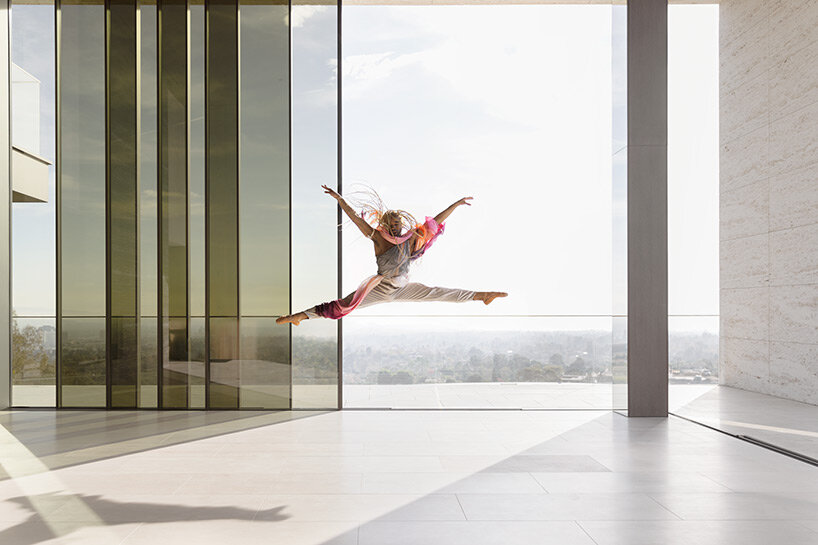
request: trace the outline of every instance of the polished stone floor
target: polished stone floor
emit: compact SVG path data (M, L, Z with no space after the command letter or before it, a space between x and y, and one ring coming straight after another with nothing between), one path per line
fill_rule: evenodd
M750 437L814 458L818 460L818 406L724 386L704 390L697 396L677 397L675 406L671 404L671 411L680 416L703 423L728 433ZM671 386L671 401L674 396L674 390ZM684 393L676 390L677 394Z
M0 411L0 543L7 545L47 543L106 544L191 544L384 545L671 544L719 545L818 544L818 469L679 418L633 420L605 411L480 411L350 411L323 413Z

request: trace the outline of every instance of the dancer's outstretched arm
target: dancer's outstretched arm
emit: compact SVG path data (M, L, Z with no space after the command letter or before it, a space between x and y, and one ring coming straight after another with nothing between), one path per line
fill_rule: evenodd
M363 218L359 216L353 208L345 201L341 195L326 185L322 185L324 192L328 194L336 200L341 208L351 220L367 238L371 238L374 232L374 230Z
M436 215L434 219L437 223L441 223L458 207L463 205L472 206L468 201L473 199L473 197L464 197L451 205L443 211Z

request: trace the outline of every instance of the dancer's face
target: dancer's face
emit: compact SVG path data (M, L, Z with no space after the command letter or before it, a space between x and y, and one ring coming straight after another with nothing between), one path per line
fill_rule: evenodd
M401 219L397 214L388 214L384 219L387 227L391 235L396 236L400 235L402 230Z

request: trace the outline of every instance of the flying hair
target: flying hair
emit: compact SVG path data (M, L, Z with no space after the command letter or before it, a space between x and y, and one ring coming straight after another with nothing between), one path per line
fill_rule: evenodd
M406 232L416 228L420 224L413 215L402 209L389 209L375 190L369 186L362 184L355 184L355 190L346 193L344 197L353 207L359 210L362 218L374 228L383 231L389 232L389 219L397 216L401 222L402 231Z

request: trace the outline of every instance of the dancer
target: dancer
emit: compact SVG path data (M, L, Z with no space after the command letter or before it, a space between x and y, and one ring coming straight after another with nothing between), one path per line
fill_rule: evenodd
M373 241L378 270L377 274L365 280L356 291L341 299L321 304L301 312L276 319L277 324L288 323L298 325L302 320L320 317L338 319L358 308L394 301L441 301L450 302L481 301L488 306L496 297L507 297L506 292L479 292L438 287L428 287L422 284L408 282L409 265L423 254L444 230L444 222L457 207L470 204L471 197L466 197L457 201L433 218L426 217L424 224L418 224L411 215L401 210L386 210L377 195L373 195L375 203L363 205L364 209L360 216L336 191L323 184L324 192L334 198L345 213L366 237ZM366 219L367 215L377 224L374 228Z

